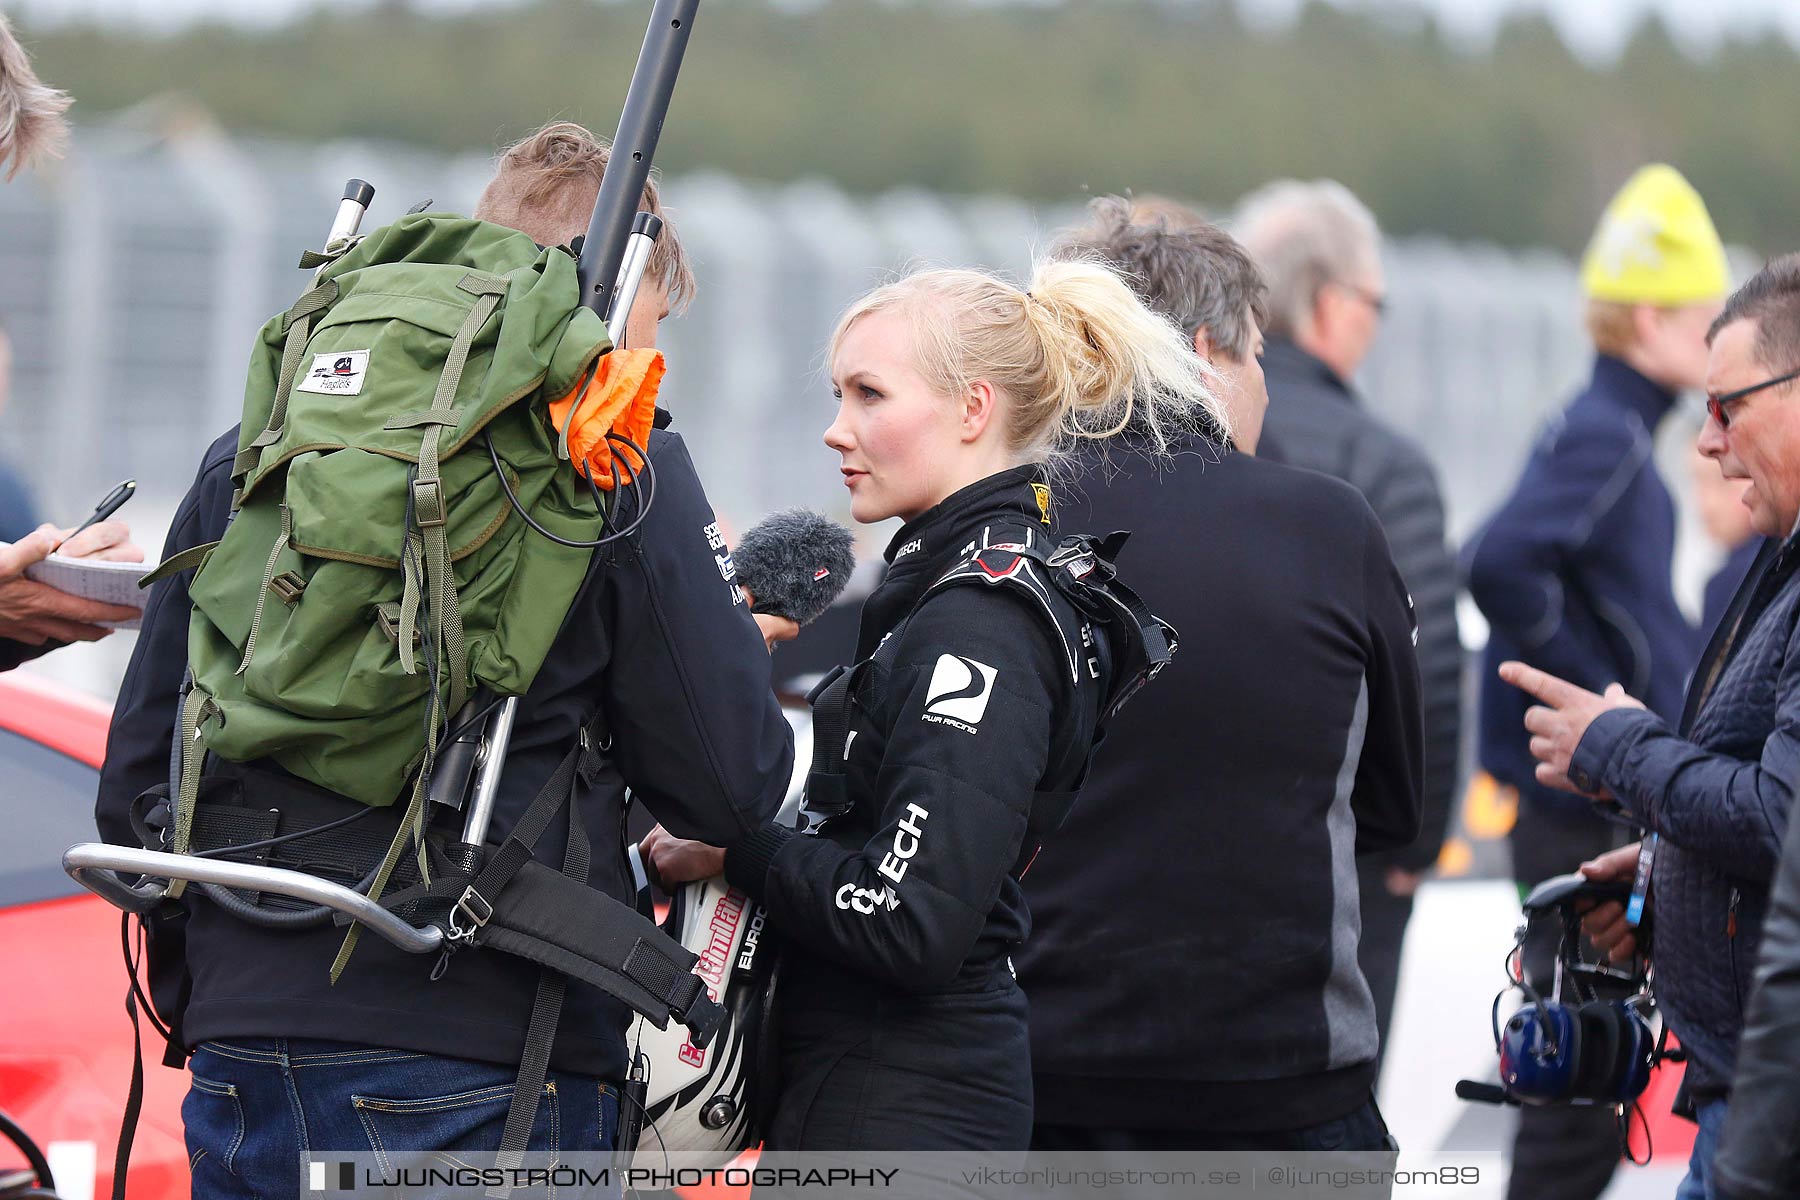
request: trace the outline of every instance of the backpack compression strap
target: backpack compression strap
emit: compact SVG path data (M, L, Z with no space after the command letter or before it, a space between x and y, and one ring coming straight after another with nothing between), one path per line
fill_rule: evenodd
M429 607L423 643L434 664L425 751L402 823L368 893L371 900L379 900L409 839L415 847L420 877L430 880L424 834L425 806L445 715L461 710L467 694L465 639L447 534L448 513L439 472L442 430L457 425L459 418L453 405L473 340L498 307L510 281L471 270L457 285L478 298L452 341L429 411L396 416L387 423L392 427L427 426L409 495L409 518L402 564L404 579L398 643L403 667L412 674L411 641L421 600L421 572ZM338 978L353 952L361 927L352 925L332 967L332 980ZM442 686L447 682L449 693L447 704Z
M338 299L340 287L334 279L317 279L286 313L287 324L282 359L275 396L265 428L235 458L232 470L234 489L232 508L234 512L241 504L248 475L260 462L263 449L278 440L285 425L287 408L304 349L318 315Z

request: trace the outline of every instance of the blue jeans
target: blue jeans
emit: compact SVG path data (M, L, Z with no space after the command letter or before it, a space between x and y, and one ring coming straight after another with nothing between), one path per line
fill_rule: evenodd
M304 1194L302 1155L320 1152L373 1153L385 1170L387 1153L436 1150L498 1151L515 1081L517 1068L389 1049L313 1040L248 1038L200 1044L190 1060L191 1087L181 1107L195 1200L296 1200ZM531 1151L609 1151L617 1133L618 1097L614 1087L589 1077L551 1074L538 1108L527 1148Z
M1721 1099L1706 1102L1696 1107L1696 1115L1699 1131L1696 1137L1687 1175L1678 1189L1675 1200L1712 1200L1714 1189L1712 1178L1712 1166L1728 1111L1728 1101Z

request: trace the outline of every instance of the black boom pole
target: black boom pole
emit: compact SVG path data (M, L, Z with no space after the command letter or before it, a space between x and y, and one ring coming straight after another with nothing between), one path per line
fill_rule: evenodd
M611 320L617 279L677 77L700 0L657 0L633 74L578 265L578 279L584 303L605 320Z
M577 279L583 303L609 324L615 344L621 343L627 311L611 312L621 298L628 304L662 223L656 218L638 211L699 0L657 0L629 87L618 129L577 266ZM474 796L465 815L464 838L453 854L466 866L480 862L518 703L517 697L507 697L485 725L486 756L476 770ZM472 755L459 740L441 792L443 802L460 808ZM620 270L634 241L636 250L625 285L628 293L620 296Z

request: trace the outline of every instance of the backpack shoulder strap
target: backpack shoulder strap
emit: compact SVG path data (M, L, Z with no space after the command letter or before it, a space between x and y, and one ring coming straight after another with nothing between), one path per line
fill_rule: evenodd
M813 755L805 788L804 815L816 822L840 815L850 807L844 768L848 745L852 689L871 658L849 666L839 665L832 668L807 695L812 714Z
M1079 684L1083 672L1102 687L1101 725L1110 720L1130 697L1170 662L1179 642L1175 629L1153 613L1135 592L1119 580L1115 560L1130 535L1119 531L1102 538L1086 534L1067 535L1052 549L1028 526L1019 526L1015 541L995 538L948 571L925 594L958 584L1012 585L1029 594L1060 636L1074 683ZM1053 593L1066 603L1052 603ZM1096 626L1105 636L1096 639Z

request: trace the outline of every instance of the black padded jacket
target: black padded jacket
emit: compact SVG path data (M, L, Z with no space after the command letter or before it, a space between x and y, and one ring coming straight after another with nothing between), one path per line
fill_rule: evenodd
M1444 505L1436 473L1421 447L1371 414L1350 387L1323 363L1284 339L1269 339L1263 360L1270 402L1258 455L1269 460L1317 471L1342 479L1361 491L1383 527L1393 560L1413 600L1417 626L1417 657L1422 690L1424 768L1422 831L1409 845L1378 859L1417 872L1435 864L1457 796L1464 657L1455 614L1459 582L1456 562L1446 543Z
M1719 1200L1778 1200L1800 1195L1800 824L1790 820L1785 848L1763 934L1761 959L1749 1004L1726 1126L1714 1164L1714 1183Z

